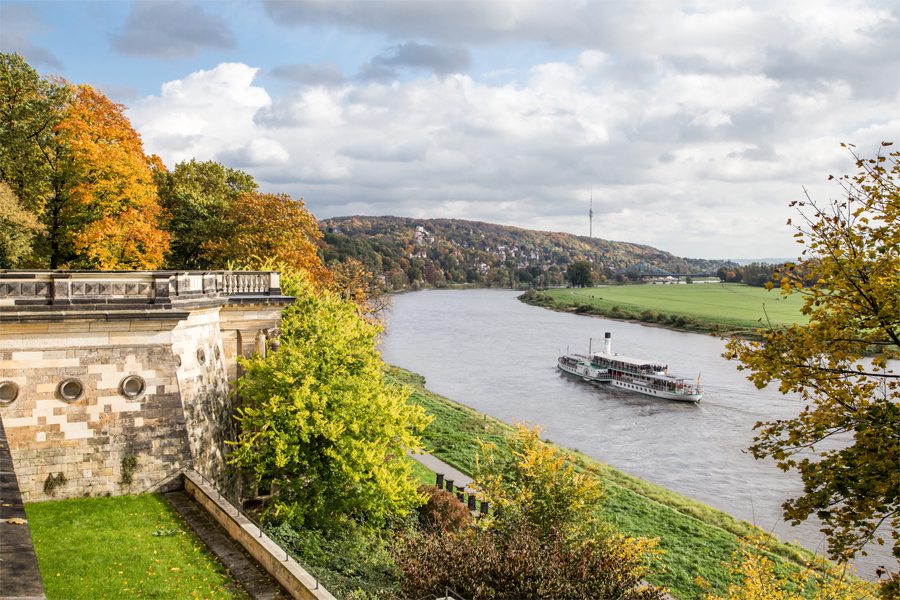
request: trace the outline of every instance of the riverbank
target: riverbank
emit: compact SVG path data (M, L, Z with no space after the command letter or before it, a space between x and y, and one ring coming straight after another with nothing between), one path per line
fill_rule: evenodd
M647 578L655 584L667 587L674 596L682 600L703 599L703 589L695 582L698 575L712 582L722 590L730 581L722 565L739 546L739 539L759 530L720 511L600 463L576 450L563 449L578 468L591 473L603 481L606 489L605 516L626 535L659 537L665 569ZM511 427L498 420L428 391L421 376L397 367L388 366L384 368L390 379L413 390L410 401L424 407L435 418L422 435L426 450L464 473L473 474L479 445L476 440L488 441L499 445L512 431ZM776 561L780 572L804 569L813 556L811 552L794 544L782 543L771 537L771 558Z
M776 326L807 322L807 317L800 312L803 298L798 295L783 297L778 292L737 284L695 284L691 285L641 285L549 290L543 292L529 291L519 297L520 301L552 310L633 322L685 332L719 335L735 335L749 339L761 339L758 330L769 324Z

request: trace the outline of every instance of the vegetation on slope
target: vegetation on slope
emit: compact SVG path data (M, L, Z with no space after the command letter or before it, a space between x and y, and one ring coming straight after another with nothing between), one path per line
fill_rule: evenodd
M726 586L731 582L723 565L740 546L738 538L759 535L759 531L746 522L738 521L729 515L598 462L579 452L563 449L578 468L594 474L605 482L607 494L603 510L606 518L627 535L659 537L666 571L651 574L648 578L652 583L667 587L674 596L683 600L703 598L704 590L696 580L698 575L716 585ZM396 367L385 367L390 379L415 390L409 399L435 417L422 434L426 450L465 473L475 473L476 457L480 447L477 440L491 442L501 447L504 439L513 433L513 427L428 391L421 376ZM783 574L806 567L813 554L798 546L769 539L768 556L775 561L777 573Z
M607 272L614 278L613 271L642 260L673 272L691 273L711 268L717 262L698 259L681 258L649 246L562 233L535 231L481 222L452 219L417 219L393 217L367 217L356 216L328 219L319 223L324 231L321 254L324 263L342 262L349 258L361 261L374 273L385 273L385 282L397 290L417 281L434 285L464 283L487 285L512 285L519 284L541 286L562 284L568 265L579 260L590 261L597 272Z

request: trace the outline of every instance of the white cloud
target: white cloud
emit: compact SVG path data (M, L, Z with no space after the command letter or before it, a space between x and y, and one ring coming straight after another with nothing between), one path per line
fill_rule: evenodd
M863 153L872 153L881 139L900 141L900 85L884 83L884 65L853 69L885 36L878 27L896 18L895 12L859 5L852 15L837 6L798 2L787 9L780 3L694 3L687 9L662 5L652 14L624 3L465 3L457 14L441 13L446 3L422 3L401 16L397 3L358 4L308 3L296 9L279 2L267 5L270 14L345 27L369 28L361 15L378 7L377 26L399 37L416 30L453 48L471 39L477 44L538 37L561 45L585 43L577 56L535 63L518 82L493 83L498 69L479 79L445 69L437 76L379 82L350 81L336 68L299 63L283 68L280 76L302 84L274 98L254 80L257 68L230 62L163 85L160 95L146 98L129 113L150 151L160 154L168 164L191 158L219 160L252 173L265 190L303 196L319 218L360 213L479 219L542 229L586 233L587 189L594 186L595 232L606 238L646 243L687 256L724 258L790 255L795 247L784 224L804 186L823 199L838 192L825 182L828 172L853 171L851 159L838 142L858 142ZM820 13L846 16L850 34L831 25L819 31L802 19L821 22ZM439 12L448 19L440 32L422 23ZM837 46L827 60L815 56L831 43ZM897 68L897 60L889 54L884 62ZM474 10L481 20L466 21Z

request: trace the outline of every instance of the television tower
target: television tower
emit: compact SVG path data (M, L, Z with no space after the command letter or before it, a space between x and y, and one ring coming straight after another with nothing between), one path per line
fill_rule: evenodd
M592 220L593 216L592 201L592 186L591 189L590 203L589 218L589 238L592 238Z

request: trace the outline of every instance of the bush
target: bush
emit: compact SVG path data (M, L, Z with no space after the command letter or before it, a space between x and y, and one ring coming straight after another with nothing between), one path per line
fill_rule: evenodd
M438 531L443 530L451 532L459 531L472 523L472 518L468 510L458 499L454 494L434 486L420 486L417 492L428 496L428 501L417 509L420 523L425 531Z
M655 553L655 540L626 538L599 530L581 543L567 543L555 528L546 539L538 527L523 519L516 528L500 533L476 526L456 535L440 532L401 537L391 551L402 576L400 585L403 598L419 598L431 595L443 596L446 587L465 598L580 598L654 600L663 597L661 588L643 585L642 579L648 571L647 562Z
M266 528L266 534L282 547L287 550L330 591L339 594L348 599L392 598L397 596L397 574L387 543L375 533L367 532L350 520L345 520L338 534L327 535L317 530L298 530L285 523Z
M664 313L659 313L657 317L657 322L662 324L666 323L669 319L668 315Z
M611 310L611 314L615 316L619 316L621 313L621 308L618 306L614 306Z
M654 309L648 309L642 312L640 316L640 320L646 322L652 322L657 320L658 314Z

